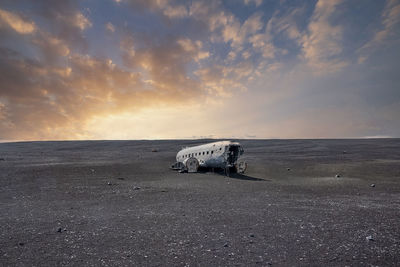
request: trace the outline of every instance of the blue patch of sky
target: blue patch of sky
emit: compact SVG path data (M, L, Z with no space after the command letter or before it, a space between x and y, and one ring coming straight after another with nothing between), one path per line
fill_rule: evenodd
M253 2L245 5L243 0L223 0L223 6L228 10L233 13L240 22L242 24L252 15L257 12L263 12L263 21L265 21L272 17L273 14L279 5L279 1L263 1L263 3L257 7Z
M12 50L28 58L33 59L39 60L40 56L39 51L27 41L32 35L21 35L16 33L14 34L8 35L8 39L2 40L2 46ZM29 1L25 3L21 1L5 1L1 7L2 9L10 12L14 12L23 16L24 17L26 16L32 19L31 12L30 12L33 6ZM33 16L35 23L42 27L47 24L37 16Z
M356 50L361 47L372 38L374 34L380 27L382 18L381 16L384 5L384 1L378 1L364 0L362 1L356 1L344 2L338 9L332 17L331 21L333 25L340 25L343 29L343 39L341 43L343 48L343 55L347 58L357 57Z
M92 22L93 26L85 31L85 34L88 39L90 46L90 54L96 55L102 57L110 58L120 66L123 66L121 57L120 42L125 35L132 35L135 50L147 45L143 40L149 39L145 36L153 37L151 39L156 41L169 35L168 27L157 14L152 13L146 9L142 9L139 11L134 11L132 7L124 3L118 4L111 1L105 1L93 2L87 6L90 10L89 18ZM116 28L114 33L107 31L105 27L107 23L111 23Z
M360 95L362 95L370 105L374 105L379 106L396 103L400 103L400 78L399 71L400 53L398 53L398 46L394 45L383 49L370 54L370 57L366 60L364 64L359 67L360 71L363 75L360 79Z
M123 63L120 60L119 38L114 38L119 35L120 26L117 24L123 23L123 14L120 14L120 11L116 8L114 3L110 1L100 1L95 3L91 2L92 5L90 5L80 8L89 8L90 12L89 11L88 18L92 23L92 27L85 30L85 35L88 41L89 45L89 55L101 57L106 58L110 58L114 61L120 61L119 63ZM107 22L111 22L116 28L116 33L107 32L105 28Z

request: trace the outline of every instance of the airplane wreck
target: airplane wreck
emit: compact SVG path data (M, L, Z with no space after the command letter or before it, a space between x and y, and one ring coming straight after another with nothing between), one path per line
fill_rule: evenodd
M200 168L223 169L228 174L231 172L244 173L247 168L247 163L244 161L239 161L244 152L244 151L239 142L225 141L220 141L202 145L184 148L177 153L176 158L176 162L170 168L182 172L187 172L192 173L197 172Z

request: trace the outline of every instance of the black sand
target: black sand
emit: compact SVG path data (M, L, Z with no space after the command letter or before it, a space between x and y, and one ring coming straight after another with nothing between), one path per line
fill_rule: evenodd
M177 151L183 146L205 143L209 140L185 141L109 141L0 143L0 265L39 266L70 265L117 266L224 266L229 265L252 266L323 266L366 266L370 265L393 266L400 264L400 139L380 139L371 140L241 140L249 166L246 176L227 177L213 173L181 174L168 169L173 162Z

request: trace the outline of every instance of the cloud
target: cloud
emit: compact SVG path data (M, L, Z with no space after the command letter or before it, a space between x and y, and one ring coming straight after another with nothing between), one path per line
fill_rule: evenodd
M396 119L399 109L396 71L399 58L387 51L388 60L377 52L374 58L385 64L353 64L350 53L365 43L355 57L368 57L371 53L390 45L395 48L398 37L399 5L397 1L387 1L379 18L379 28L360 14L352 18L343 17L355 13L354 4L341 1L318 1L315 6L304 2L300 7L286 1L273 4L266 1L243 1L240 9L230 10L231 5L224 1L136 0L115 0L111 9L122 12L109 13L101 9L111 4L98 5L91 1L66 0L62 1L39 0L29 2L29 9L23 4L10 5L15 9L0 8L0 139L130 138L207 136L210 132L218 136L244 136L250 132L261 137L327 137L385 135L398 136L400 127ZM188 126L183 130L176 130L176 123ZM369 38L364 34L375 29ZM364 26L359 26L359 20L366 21ZM101 11L105 18L93 13ZM339 71L348 65L346 73ZM264 13L258 8L262 4ZM359 35L354 30L364 33Z
M143 46L130 35L126 35L121 41L121 51L128 69L119 67L111 60L72 52L64 40L38 29L36 34L31 40L31 44L40 49L42 56L38 61L11 49L1 48L0 53L0 82L2 86L0 90L0 115L2 119L0 126L1 139L40 139L78 138L87 136L85 125L98 116L129 112L133 113L152 106L172 106L187 105L205 98L210 94L199 80L188 73L188 64L206 59L210 54L203 49L203 42L179 37L165 39L161 44L157 41L149 46Z
M339 25L332 25L330 19L332 15L336 12L337 8L342 2L342 0L319 0L316 5L310 22L308 26L307 33L302 36L300 43L302 47L303 57L311 68L317 73L328 73L338 71L349 64L341 57L341 55L343 48L342 44L343 38L343 27Z
M61 39L58 38L53 36L46 32L40 31L39 32L34 38L33 37L32 43L39 47L40 51L42 52L43 58L47 63L49 63L53 64L57 62L60 56L61 57L65 57L69 55L71 51L67 44Z
M267 32L263 33L254 35L249 38L250 42L255 50L260 52L262 56L262 57L271 59L275 57L277 50L273 43L272 44L272 39L271 35Z
M118 0L117 3L126 3L130 5L134 8L145 9L145 8L150 9L161 9L167 7L170 1L168 0Z
M115 26L110 22L108 22L108 24L107 22L105 26L106 30L107 30L112 33L116 32L115 31Z
M188 16L189 12L188 8L184 5L179 4L175 4L176 1L164 0L119 0L117 1L113 0L119 4L124 3L129 5L135 13L136 12L145 10L149 10L158 14L164 16L169 19L180 19Z
M71 16L60 17L60 19L65 20L66 23L71 25L81 30L82 31L86 29L87 28L92 26L92 24L81 12L77 12Z
M47 27L46 31L53 36L63 41L68 47L81 50L82 51L86 51L88 47L87 41L84 35L84 31L93 26L92 23L88 17L80 9L78 1L74 0L57 1L47 0L38 0L33 2L31 11L33 15L39 16L44 19L48 27Z
M190 63L196 62L209 56L207 51L202 50L202 43L198 41L193 41L189 39L171 36L162 40L153 40L154 42L147 43L144 46L139 39L137 41L132 35L128 34L123 37L121 44L123 61L125 65L130 68L138 70L150 79L154 87L161 89L167 93L169 91L181 90L183 92L190 92L194 95L200 94L200 85L196 79L190 77L187 68Z
M83 130L86 124L92 119L98 116L116 114L123 112L136 112L145 107L164 105L179 105L179 102L189 103L195 99L199 100L199 87L192 81L186 81L186 77L179 77L174 76L160 80L160 76L154 75L155 85L146 85L141 73L123 70L114 64L111 60L107 60L74 54L69 57L69 66L62 68L55 68L30 59L10 49L0 49L0 81L2 85L0 92L1 113L2 120L0 125L1 139L56 139L65 137L74 138L80 138L79 134L85 134ZM173 81L178 77L178 83Z
M288 38L294 40L298 41L302 34L298 26L298 22L303 15L304 17L304 11L305 11L304 7L298 7L296 8L288 8L283 11L280 10L275 12L269 22L269 28L271 33L278 34L284 33Z
M256 7L260 6L262 4L263 0L244 0L244 4L246 5L255 4Z
M235 17L232 13L222 8L217 2L213 2L213 5L203 1L193 3L190 9L191 17L196 20L201 21L207 25L211 33L215 34L211 38L212 41L219 42L224 42L226 43L231 42L231 46L236 50L240 50L243 43L247 41L246 38L250 35L254 34L263 28L262 16L262 12L255 12L250 16L241 24L239 19Z
M247 90L245 84L254 72L254 65L249 61L245 62L241 62L232 66L226 66L217 64L197 70L195 73L200 79L202 83L202 87L206 89L209 94L218 96L227 97L232 96L233 93L238 90L243 92Z
M163 10L163 14L169 18L173 18L175 19L179 18L183 18L187 16L188 15L188 11L186 7L182 5L179 5L175 6L168 6Z
M263 28L263 23L261 19L262 17L262 13L258 12L250 16L241 26L236 35L232 34L233 38L231 38L233 42L232 45L233 47L242 45L244 41L247 41L247 37L252 35L256 33ZM228 41L230 40L225 40Z
M381 29L377 30L374 34L371 40L366 43L360 48L358 49L359 55L358 62L363 63L373 51L378 49L380 47L390 44L390 42L386 42L391 38L394 38L395 40L399 40L399 34L398 29L396 35L396 30L398 27L400 20L400 3L395 0L387 0L384 8L381 15Z
M187 52L194 55L193 59L197 62L200 60L204 59L209 57L210 55L208 51L203 51L202 48L202 42L198 40L199 41L194 42L191 40L187 38L184 38L177 40L177 43Z
M36 29L36 27L35 23L24 18L20 15L8 11L3 9L0 9L0 28L5 27L11 28L13 30L20 34L29 34L33 33Z
M210 58L210 52L206 50L203 41L177 35L170 35L163 37L135 34L127 30L121 35L120 50L124 66L119 66L110 59L91 56L80 52L76 47L77 43L84 41L83 32L93 24L77 8L73 1L60 4L53 3L40 15L53 22L48 32L37 27L28 44L42 52L37 60L11 49L2 49L0 55L0 79L2 86L0 94L1 139L57 139L66 136L73 138L83 138L89 134L85 126L100 116L125 113L133 114L153 106L185 106L202 101L213 101L213 96L230 97L235 90L243 91L247 90L244 84L254 72L255 67L250 61L242 62L229 66L225 66ZM240 46L248 35L254 34L262 28L261 13L255 13L242 24L238 23L239 29L237 36L227 37L226 42L231 41ZM164 13L170 5L168 1L142 2L129 3L162 12L165 16L179 18L180 14ZM238 21L232 14L228 14L219 21L207 20L211 28L214 22L217 28L225 32ZM109 31L113 32L114 26L110 21L106 26ZM250 52L244 52L244 57L249 57Z

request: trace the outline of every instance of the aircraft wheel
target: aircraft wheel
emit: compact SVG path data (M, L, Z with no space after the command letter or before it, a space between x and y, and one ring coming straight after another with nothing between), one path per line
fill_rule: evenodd
M238 173L242 174L246 171L247 167L247 162L243 161L241 162L240 162L236 164L236 168Z
M187 158L186 165L185 163L188 172L191 173L197 172L199 167L199 163L197 159L193 157L188 159Z

